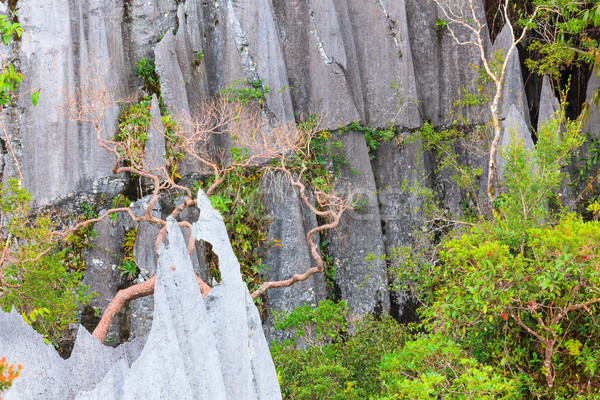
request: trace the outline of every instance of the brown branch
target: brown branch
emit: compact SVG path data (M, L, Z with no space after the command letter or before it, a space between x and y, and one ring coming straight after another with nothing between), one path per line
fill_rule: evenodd
M156 275L146 281L121 290L117 294L111 301L105 310L101 319L101 320L94 330L92 334L95 338L102 342L103 341L114 318L119 312L126 302L153 294L155 289ZM197 276L195 276L203 298L207 296L210 291L210 287L203 280Z

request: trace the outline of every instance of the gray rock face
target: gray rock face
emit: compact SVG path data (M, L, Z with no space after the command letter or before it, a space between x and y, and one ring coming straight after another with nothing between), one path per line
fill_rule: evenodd
M72 356L69 360L61 360L52 347L44 344L42 338L26 325L18 313L0 313L0 347L7 358L23 364L23 373L6 395L6 400L42 398L87 399L281 399L276 374L260 324L258 313L241 278L237 261L230 246L223 221L203 193L199 193L200 219L194 226L195 238L212 242L221 264L223 282L212 290L205 302L194 279L192 265L183 236L175 220L168 219L169 246L161 245L155 292L155 310L152 328L141 350L139 341L114 349L104 347L82 328Z
M518 56L518 50L514 49L507 64L504 79L504 83L501 102L500 113L500 118L503 119L507 117L510 107L514 104L518 111L523 117L528 126L531 126L530 115L522 75L520 63ZM513 40L509 27L505 25L494 41L490 57L501 49L505 58L508 53L509 49L512 44Z
M503 132L500 144L500 149L497 158L499 177L501 180L503 177L503 171L507 161L502 156L502 149L506 148L514 139L517 143L521 142L523 146L527 151L532 152L534 149L534 145L529 128L529 126L523 117L513 104L510 108L506 119L503 123Z
M86 263L86 269L83 283L90 286L90 290L94 291L99 295L92 299L90 306L97 309L100 316L122 286L121 272L118 268L121 264L124 256L122 248L124 234L130 224L129 217L119 216L114 224L108 217L94 225L93 229L97 231L97 235L91 242L91 247L85 250L83 256ZM106 343L114 346L120 343L122 339L121 326L124 318L127 318L124 311L113 321L106 337L111 341ZM86 308L82 316L82 323L88 330L93 330L98 321L99 316L94 315L93 310Z
M559 105L558 100L554 93L553 89L548 76L544 76L542 86L539 109L538 120L538 125L537 129L539 130L541 125L548 119L552 117L557 110Z
M140 58L153 59L154 47L159 41L160 37L173 30L177 21L177 0L131 0L124 5L124 9L125 35L124 46L128 45L131 52L131 61L135 64Z
M489 120L489 113L486 106L480 106L465 108L453 105L462 89L467 88L471 93L476 89L472 84L476 79L478 74L470 65L481 67L482 65L478 48L472 45L458 45L452 37L447 26L442 28L435 25L438 19L445 20L444 16L433 2L423 2L419 0L406 0L406 9L409 39L413 56L419 105L422 118L430 121L435 125L443 124L461 117L467 118L471 123L481 123ZM475 10L479 21L485 21L483 2L479 0L474 0ZM459 38L472 40L473 36L465 30L450 24ZM466 0L455 3L457 12L470 10ZM488 31L483 28L482 33L486 52L491 46Z
M382 259L367 261L366 256L371 255L381 258L385 252L376 193L377 189L375 183L364 136L358 132L350 131L341 136L345 155L350 165L341 169L340 186L354 194L354 197L367 202L360 209L350 210L343 215L339 225L331 236L329 251L334 259L335 277L335 284L339 289L342 298L347 302L351 315L358 316L368 313L380 313L389 310L389 295L387 285L387 275L385 263Z
M91 127L68 119L57 107L66 104L66 93L70 93L89 78L88 73L105 72L104 85L110 89L116 100L125 96L123 71L125 67L121 30L122 7L96 0L71 6L67 0L55 0L42 3L26 0L19 3L21 24L28 34L23 36L19 53L22 73L25 77L22 86L26 88L42 88L37 108L27 104L29 96L24 96L19 103L24 112L13 123L18 132L14 143L19 151L19 158L23 172L24 185L30 189L35 199L45 203L69 192L82 180L110 175L111 157L97 145L95 133ZM102 126L105 138L110 138L115 130L119 110L116 104L105 111ZM47 68L51 65L53 69L51 74Z
M377 196L386 256L394 261L395 249L399 247L411 247L416 253L419 244L414 235L415 231L420 231L423 224L423 198L419 196L418 191L410 190L417 185L427 188L431 188L431 181L424 171L435 169L430 164L427 154L419 155L421 145L420 140L409 144L406 140L400 148L391 142L381 144L375 153L375 157L372 162L374 176L377 187ZM401 283L394 273L394 264L388 272L388 280L392 283L391 292L391 310L396 317L405 319L412 318L412 311L407 308L408 297L406 293L399 289Z
M268 271L264 274L266 280L273 281L288 279L294 275L302 273L316 265L310 254L310 248L306 240L307 234L311 229L317 226L316 216L307 210L287 177L279 174L270 174L263 183L264 187L263 204L272 219L267 239L270 243L277 239L277 243L271 246L267 255L262 262L268 267ZM284 310L290 312L295 308L305 305L316 307L320 301L326 299L327 293L324 274L314 274L306 280L288 287L266 291L266 304L268 308L277 312ZM269 318L265 325L268 330L269 339L281 338L278 333L270 330L272 322ZM318 247L318 233L311 238Z
M600 108L592 103L589 108L589 113L588 117L587 122L583 130L596 133L600 133ZM596 74L592 73L587 85L586 98L587 101L590 101L594 92L600 87L600 77L596 76Z
M150 113L151 117L150 123L147 134L147 139L144 150L144 168L151 171L157 171L165 167L165 158L166 152L164 132L163 126L161 122L161 117L158 100L155 94L152 97Z

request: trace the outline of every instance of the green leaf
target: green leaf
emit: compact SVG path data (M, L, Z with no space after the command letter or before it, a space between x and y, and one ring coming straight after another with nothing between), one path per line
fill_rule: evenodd
M34 91L31 96L31 102L33 106L37 106L38 101L39 97L39 93L38 91Z

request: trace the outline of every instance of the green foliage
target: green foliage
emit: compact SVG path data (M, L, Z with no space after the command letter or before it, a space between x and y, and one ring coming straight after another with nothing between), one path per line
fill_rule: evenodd
M118 131L115 137L115 141L123 142L126 150L124 157L127 162L132 166L137 167L141 167L144 155L144 149L147 138L147 134L151 119L150 111L149 113L151 97L142 97L138 103L127 105L123 108L118 120Z
M118 268L122 271L120 276L125 276L131 280L135 278L139 272L133 256L133 249L135 244L135 240L137 235L137 229L133 228L125 232L124 242L122 246L122 249L126 256L123 259L123 264Z
M341 140L334 140L333 134L328 130L318 131L314 136L305 135L309 142L300 146L302 149L308 147L308 153L301 152L295 153L286 159L287 168L295 172L299 172L305 169L305 177L307 188L317 191L328 193L333 190L335 177L340 176L343 166L352 169L345 156L343 146ZM318 115L315 114L310 116L302 122L298 124L298 129L306 133L312 131L316 126L318 122Z
M149 59L141 58L136 64L134 70L136 76L141 79L144 83L144 89L149 95L155 94L160 97L160 84L159 77L155 70L155 65L154 61Z
M570 66L588 64L592 65L597 62L599 56L596 29L600 24L600 12L599 3L592 1L575 2L567 0L536 0L535 4L544 8L534 21L530 28L547 33L543 35L534 35L528 50L537 52L541 57L532 58L525 61L526 65L533 71L537 71L541 75L548 75L558 78L563 70Z
M192 66L197 67L201 65L202 63L202 59L205 55L202 51L198 51L200 52L197 52L193 61L192 62Z
M8 46L14 34L16 34L19 39L24 32L19 23L11 23L6 15L0 15L0 34L2 37L2 41L4 45Z
M163 127L166 148L165 161L169 175L172 179L181 178L178 171L179 162L185 158L181 148L183 140L180 134L180 125L168 114L165 111L161 117L161 123Z
M381 364L381 378L384 395L377 399L408 399L412 400L437 398L452 399L518 399L515 382L504 377L492 368L481 364L471 357L457 344L443 335L437 334L420 336L415 341L408 341L402 349L395 353L385 356Z
M239 79L228 85L226 89L218 91L217 94L224 96L230 101L238 101L245 104L248 104L255 101L260 104L261 104L264 98L270 91L268 85L263 85L262 77L255 80L247 79Z
M438 18L435 22L436 30L437 32L441 32L447 25L447 23L445 20Z
M316 331L320 332L322 340L313 342L312 346L300 348L293 339L282 344L274 342L271 348L274 362L277 369L283 396L288 399L365 399L381 392L379 365L383 357L398 350L409 337L408 328L400 325L386 314L379 321L370 316L353 323L352 335L346 330L347 324L346 306L326 300L321 302L318 308L312 313L306 305L300 311L291 313L289 323L285 320L277 326L291 328L299 334L296 338L316 338Z
M560 169L570 161L570 156L583 142L583 138L580 132L580 120L568 121L564 115L564 105L562 105L553 117L546 121L537 133L538 141L534 151L530 153L522 147L522 143L517 143L512 136L509 145L503 149L502 155L507 161L504 173L504 192L499 201L499 210L503 215L498 224L505 233L505 239L515 246L522 240L529 227L549 219L548 205L551 198L557 198L556 193L566 176Z
M72 270L66 261L66 251L64 245L53 240L53 224L50 218L46 216L30 217L30 195L26 190L21 188L16 180L10 179L7 184L0 184L0 211L4 217L3 238L0 243L4 256L0 269L0 276L5 283L0 290L0 306L6 313L14 307L20 314L29 315L34 310L44 309L49 311L37 316L32 325L39 333L46 337L57 346L61 344L69 324L76 321L77 306L88 302L90 298L86 287L81 282L83 275L82 270Z
M23 79L23 75L15 71L14 67L10 64L3 64L1 73L0 71L0 105L4 106L8 106L12 104L13 92L15 92ZM0 15L0 34L2 38L2 43L7 47L15 33L19 39L24 32L19 23L12 23L6 15ZM39 91L33 91L31 97L31 101L34 106L36 106L39 98Z
M461 235L447 237L439 247L439 263L418 264L404 252L403 266L398 269L400 282L415 281L420 284L421 302L427 306L420 309L426 328L455 340L480 361L500 366L506 371L526 371L532 379L523 385L530 385L530 394L552 381L555 376L561 388L579 386L576 375L595 379L595 369L585 360L596 359L599 329L595 322L596 302L600 301L600 275L597 270L597 257L600 252L600 223L586 222L571 214L564 215L557 222L548 205L549 198L554 197L564 177L560 169L582 142L578 121L566 121L562 106L553 119L545 123L538 133L538 141L533 152L528 152L513 139L503 152L507 164L504 170L504 191L496 206L493 220L480 219L463 230ZM434 388L441 381L439 377L419 384Z
M320 302L317 308L306 305L299 307L288 313L284 310L280 314L274 313L274 328L280 330L284 330L288 329L292 330L296 338L300 338L305 342L314 345L337 339L341 331L346 331L348 324L345 319L348 311L348 305L343 301L336 303L330 300L325 300Z
M262 172L255 170L238 167L228 173L222 184L218 186L210 197L211 204L220 213L224 220L234 252L240 264L242 275L251 292L259 287L261 283L260 274L266 270L262 262L262 257L265 250L266 229L270 221L267 217L261 199L259 183ZM218 269L218 260L211 258L208 261L209 270L212 276L220 281L220 275ZM231 148L232 158L244 157L243 152L239 149ZM199 186L205 189L211 185L214 180L214 175L206 181L200 182Z
M83 257L83 250L91 247L90 240L97 236L97 233L90 224L74 232L66 237L63 243L59 243L59 247L63 250L64 257L63 260L65 264L70 270L79 271L84 271L86 266ZM81 214L74 221L87 220L98 217L92 205L84 202L81 205Z
M339 126L339 132L346 132L351 130L360 132L364 134L369 153L371 160L375 157L374 153L382 141L389 141L397 138L398 133L396 128L392 124L391 122L388 122L388 126L384 129L373 129L362 125L357 121L355 121L345 127Z

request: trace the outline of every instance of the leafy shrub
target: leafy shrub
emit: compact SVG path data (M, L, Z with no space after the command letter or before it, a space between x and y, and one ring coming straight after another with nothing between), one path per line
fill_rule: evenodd
M282 343L273 342L271 349L280 380L282 391L285 399L363 399L380 392L381 386L380 382L379 365L383 356L397 351L409 337L409 328L400 325L388 315L384 315L379 321L368 315L362 320L354 322L350 330L346 320L347 308L345 304L325 300L320 303L316 310L306 306L295 310L278 324L278 328L291 328L295 330L297 339L312 338L311 346L303 348L294 340L289 340Z
M381 379L384 390L384 396L380 399L412 399L410 400L437 398L454 399L516 399L515 382L505 378L488 366L483 365L467 355L461 347L446 337L437 334L420 336L416 340L407 342L403 348L395 353L385 356L381 364Z
M78 304L83 304L89 301L90 297L86 292L88 288L81 283L83 270L70 270L67 254L60 242L55 239L51 217L44 216L30 217L30 194L18 184L17 180L9 179L8 186L0 183L0 213L4 222L3 235L0 246L3 255L0 266L0 277L2 281L2 289L0 293L0 306L5 313L14 308L22 314L28 315L35 309L47 309L49 312L39 316L32 325L38 332L47 337L58 347L70 323L75 322Z
M155 65L154 61L149 59L141 58L136 64L134 70L136 76L141 79L144 83L144 90L149 94L156 94L160 97L160 84L159 77L155 70Z

